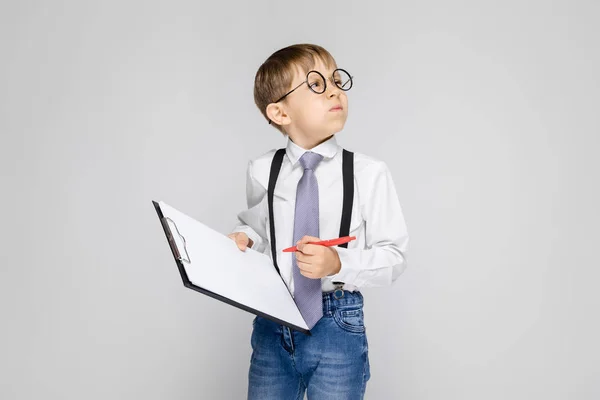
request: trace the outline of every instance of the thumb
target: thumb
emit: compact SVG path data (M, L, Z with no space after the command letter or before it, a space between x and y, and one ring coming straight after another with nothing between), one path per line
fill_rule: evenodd
M249 241L249 237L245 233L241 232L236 236L236 242L238 245L240 244L244 246L244 247L248 245Z
M240 250L245 250L249 242L249 238L248 238L247 234L246 234L242 232L236 232L228 235L229 238L233 239L236 244Z

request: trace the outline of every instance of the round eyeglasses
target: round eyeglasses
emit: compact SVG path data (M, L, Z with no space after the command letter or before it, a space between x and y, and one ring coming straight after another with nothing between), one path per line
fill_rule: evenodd
M317 94L321 94L325 92L327 88L327 83L325 77L319 72L315 70L311 70L307 74L306 80L301 83L274 102L274 103L278 103L301 86L306 83L311 91ZM335 86L344 91L350 90L353 84L353 77L344 69L339 68L334 70L330 79L335 85ZM268 123L270 124L273 122L269 119Z

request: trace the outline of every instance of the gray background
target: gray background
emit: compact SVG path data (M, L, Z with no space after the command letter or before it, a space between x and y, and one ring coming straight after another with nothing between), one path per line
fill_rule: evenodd
M0 399L243 399L246 392L252 315L184 288L150 200L163 200L225 234L236 224L236 214L245 208L245 168L249 159L285 144L284 138L264 121L251 99L255 70L273 51L293 43L312 42L324 45L355 78L355 86L349 94L350 114L345 130L337 135L341 146L387 161L393 175L411 236L408 269L392 287L364 290L372 373L367 399L596 399L600 397L598 261L599 189L599 2L552 1L443 1L411 2L233 2L4 2L0 8L1 260Z

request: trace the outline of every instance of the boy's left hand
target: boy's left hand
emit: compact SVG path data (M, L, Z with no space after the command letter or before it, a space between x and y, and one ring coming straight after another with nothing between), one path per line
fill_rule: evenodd
M327 246L312 244L307 243L321 241L318 237L304 236L296 245L298 251L295 252L298 266L302 275L313 279L317 279L338 273L341 267L341 262L335 248Z

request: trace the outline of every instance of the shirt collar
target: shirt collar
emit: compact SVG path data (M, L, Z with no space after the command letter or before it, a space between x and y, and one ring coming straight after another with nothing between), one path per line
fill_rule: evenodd
M315 153L321 154L324 158L333 158L336 154L339 147L336 139L335 134L328 139L324 142L309 150ZM292 167L294 167L301 157L307 150L301 147L292 141L288 135L287 140L286 149L286 153L291 163Z

